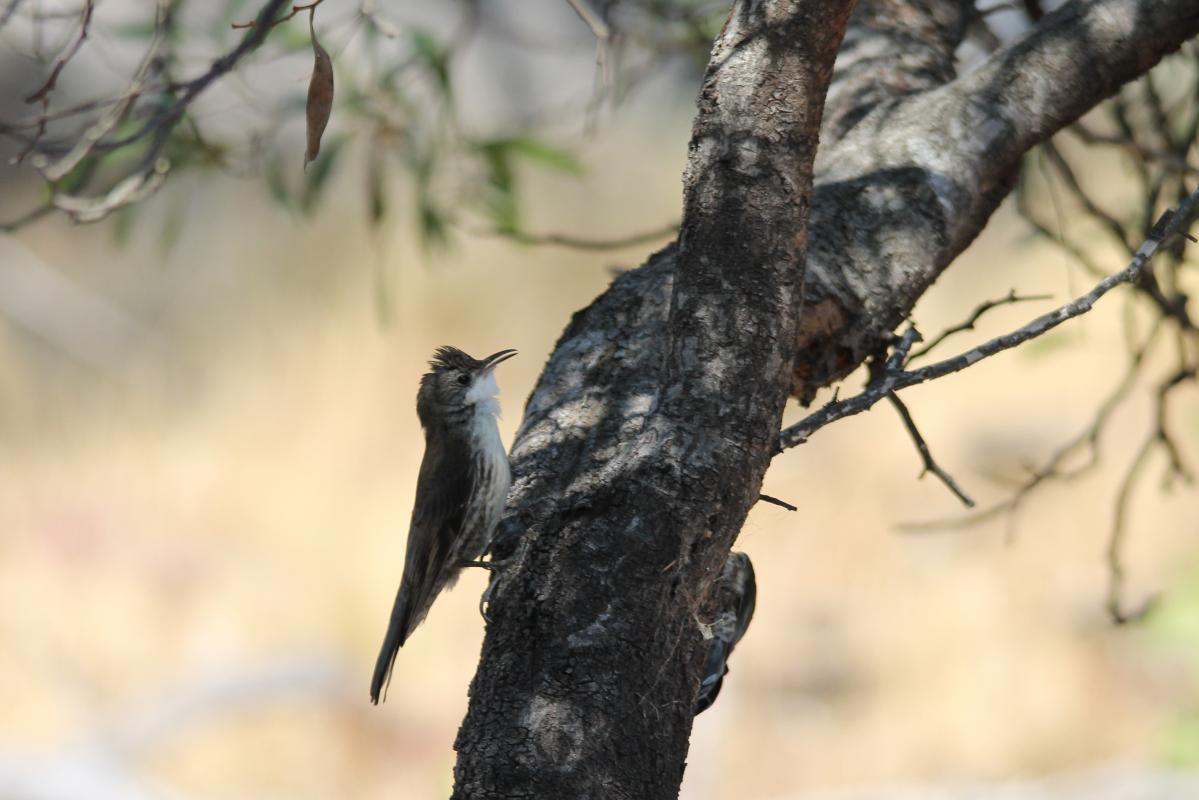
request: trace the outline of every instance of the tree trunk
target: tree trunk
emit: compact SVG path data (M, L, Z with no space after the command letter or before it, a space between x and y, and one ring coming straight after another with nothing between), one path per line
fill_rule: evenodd
M1199 5L1192 0L1077 0L1046 16L1030 33L967 74L955 78L953 54L970 21L969 4L947 0L864 0L854 14L831 89L828 82L854 0L745 0L736 4L714 47L700 97L684 183L684 214L680 240L616 279L607 291L570 321L531 396L512 453L514 487L493 556L508 561L494 588L487 634L457 747L454 798L673 798L681 782L703 652L700 623L710 620L710 588L753 502L774 450L788 394L806 399L875 352L932 282L975 237L1012 184L1022 154L1199 32ZM813 189L817 138L824 135Z

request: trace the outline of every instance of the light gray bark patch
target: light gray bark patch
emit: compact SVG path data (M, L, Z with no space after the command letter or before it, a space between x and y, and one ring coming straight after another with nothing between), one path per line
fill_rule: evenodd
M528 728L539 758L562 771L570 771L576 767L582 753L585 734L582 716L576 707L568 701L539 695L534 696L529 706L526 719Z
M570 648L584 648L594 645L606 631L606 623L611 617L610 613L605 611L593 622L584 629L568 636L567 643Z

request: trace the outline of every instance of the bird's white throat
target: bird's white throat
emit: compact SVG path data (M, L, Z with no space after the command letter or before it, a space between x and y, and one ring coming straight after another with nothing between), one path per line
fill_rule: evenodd
M506 451L500 436L497 419L501 411L498 396L499 389L493 373L487 372L476 380L467 393L467 400L474 403L474 411L471 419L470 428L478 459L476 466L480 474L487 477L479 482L479 492L472 496L471 504L477 504L476 513L483 535L489 538L504 508L511 481L511 473Z
M499 388L495 379L494 372L489 370L481 376L476 379L468 391L466 397L467 402L474 404L474 411L477 425L480 417L489 416L493 419L499 417L501 410L498 398Z

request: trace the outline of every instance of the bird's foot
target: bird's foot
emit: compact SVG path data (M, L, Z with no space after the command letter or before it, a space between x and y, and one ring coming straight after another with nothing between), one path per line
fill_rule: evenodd
M460 560L457 565L462 568L473 567L484 569L494 574L494 573L503 569L507 563L507 560L495 560L485 561L479 559L475 560Z
M491 576L487 588L481 596L479 604L479 611L486 623L490 624L492 620L488 611L492 596L504 575L503 570L507 563L507 559L496 562L480 562L476 565L488 568Z

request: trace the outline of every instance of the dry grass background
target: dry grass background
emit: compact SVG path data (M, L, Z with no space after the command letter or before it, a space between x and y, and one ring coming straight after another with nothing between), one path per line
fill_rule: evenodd
M367 236L357 176L345 174L313 220L297 221L273 207L260 184L182 178L142 210L129 245L116 249L105 230L42 223L2 245L2 258L38 260L126 310L144 334L101 370L80 366L10 323L0 330L0 784L18 798L13 775L80 768L77 797L103 797L80 744L99 742L100 771L195 798L434 798L448 795L456 732L483 632L476 608L484 577L468 573L402 651L387 704L367 704L367 679L399 574L421 445L413 401L424 360L436 345L451 342L475 353L516 346L522 355L503 366L504 438L511 442L525 395L569 315L603 289L610 265L634 265L646 251L594 255L476 240L426 262L401 220L380 237ZM886 407L827 429L773 465L764 490L801 506L797 515L766 505L754 509L737 545L754 558L760 589L756 618L716 707L696 721L685 798L776 798L818 788L1035 776L1115 761L1163 764L1196 701L1194 598L1199 504L1193 491L1157 492L1158 462L1135 496L1128 554L1131 598L1162 591L1160 612L1143 627L1113 630L1100 612L1105 580L1102 557L1116 483L1148 423L1148 394L1141 391L1113 421L1103 470L1084 482L1045 490L1027 504L1008 542L1004 522L954 532L904 534L898 523L957 514L956 500L930 477L918 482L919 460L893 412ZM1010 475L1086 424L1099 398L1123 373L1119 300L1107 300L1095 313L1041 343L904 395L939 460L982 500L1002 498L1008 489L987 476ZM614 126L585 148L582 181L528 173L531 227L602 236L652 227L676 215L686 122L681 114L666 131ZM916 311L922 329L932 333L1013 287L1063 298L1086 284L1057 252L1030 241L1006 209ZM1199 461L1199 407L1192 392L1175 405L1178 432L1194 462ZM996 310L983 333L1014 327L1044 306ZM185 221L177 242L163 250L157 233L173 212ZM376 311L380 270L387 276L390 322ZM120 750L115 737L140 732L141 744Z

